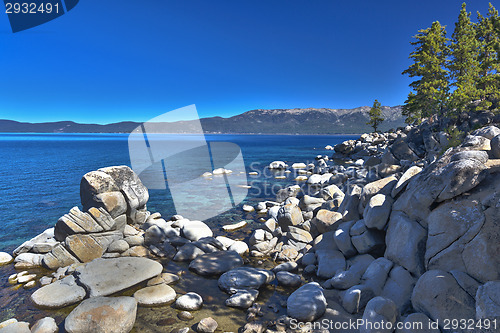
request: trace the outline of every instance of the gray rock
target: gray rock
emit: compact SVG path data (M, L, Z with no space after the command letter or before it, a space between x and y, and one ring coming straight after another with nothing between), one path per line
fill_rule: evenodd
M279 284L285 287L292 287L294 288L300 286L302 283L301 277L299 275L284 271L281 271L276 274L276 278L277 278Z
M272 269L273 273L275 273L275 274L282 271L290 272L295 271L298 269L298 264L295 262L288 262L280 264Z
M55 240L54 227L47 229L43 232L30 240L23 243L13 251L14 256L17 256L23 253L31 252L40 253L44 253L49 252L59 243ZM34 248L38 243L38 250L42 249L44 251L38 251Z
M369 300L376 296L371 288L365 285L355 285L350 288L343 293L342 298L342 307L348 312L353 314L358 313L365 307Z
M91 199L89 198L83 205L83 209L87 210L92 207L96 207L97 208L101 207L105 209L110 214L113 219L121 215L126 213L127 209L127 203L122 193L118 191L111 191L113 192L98 193L100 194L93 195Z
M395 266L391 271L382 291L381 296L392 300L396 305L398 309L398 313L405 313L411 306L411 297L413 289L415 285L416 281L409 272L400 266Z
M477 186L486 176L488 172L487 171L485 165L476 159L463 159L449 163L443 170L441 176L446 184L442 192L438 195L437 200L439 202L450 199L463 193Z
M345 221L359 220L359 209L360 197L362 192L362 188L356 185L352 185L349 189L344 198L338 210L342 214L344 222Z
M205 254L205 252L203 251L195 245L191 243L186 243L186 244L179 248L178 253L174 256L173 260L176 261L190 261L196 258L201 255Z
M291 294L287 301L287 315L299 321L306 322L314 321L320 317L325 313L327 304L323 291L319 284L315 282L311 282L301 287Z
M31 296L31 299L34 304L40 307L47 308L60 308L77 303L85 298L86 292L84 288L76 284L74 276L68 276L63 279L42 287L34 292Z
M389 260L385 258L381 257L373 261L368 267L363 275L361 280L363 285L364 284L371 288L377 296L380 295L385 284L388 276L394 264Z
M65 267L79 262L77 258L70 254L66 248L61 244L60 244L53 248L53 250L49 253L45 254L42 260L42 264L49 269L54 270L60 267Z
M91 234L77 234L66 237L65 242L65 248L81 262L88 262L93 260L102 256L106 250L109 244L103 244Z
M94 297L84 301L71 312L66 319L64 327L68 333L83 333L90 332L103 333L107 332L126 333L131 331L135 323L137 308L137 301L132 297Z
M362 213L364 209L372 197L377 194L382 194L387 196L390 195L397 182L397 178L393 176L388 176L390 177L383 178L379 180L369 183L363 187L362 193L360 199L360 213Z
M339 250L335 242L334 237L334 233L335 232L332 231L325 233L316 237L313 244L315 251L321 250L330 251L337 251Z
M25 322L19 322L15 321L2 328L0 328L0 333L31 333L31 332L29 328L29 323Z
M288 231L288 226L295 226L300 224L304 221L302 215L302 213L298 206L292 204L288 204L280 207L277 216L277 220L279 225L283 231Z
M134 257L123 257L111 259L96 259L91 262L77 268L75 272L76 277L79 284L84 286L89 291L89 297L106 296L131 287L139 283L150 279L158 275L162 272L163 266L159 263L146 258Z
M233 251L239 254L240 256L243 255L249 251L248 245L245 242L241 241L236 241L230 246L229 246L227 250L229 251Z
M17 265L21 265L25 268L36 267L41 266L44 256L43 254L33 253L22 253L15 257L14 261ZM4 262L6 263L10 263L13 259L9 254L5 253L4 258ZM10 256L10 261L9 259Z
M376 297L370 300L366 306L363 316L364 325L360 326L360 333L389 333L393 332L393 328L377 329L373 327L375 323L381 323L383 322L392 324L392 328L396 321L399 313L397 308L393 301L389 299L382 297Z
M477 235L483 226L485 221L485 216L479 203L468 200L462 200L460 201L445 203L434 210L429 216L427 220L428 226L428 237L425 255L425 261L427 269L440 269L448 271L455 269L467 272L462 254L466 245Z
M298 242L307 243L313 242L313 238L309 232L303 229L296 227L292 226L288 226L288 238L294 240Z
M491 140L492 139L497 136L500 135L500 130L498 127L494 126L488 126L475 130L476 131L472 132L472 135L477 136L481 136Z
M130 248L129 244L124 240L122 238L121 240L113 241L115 242L111 243L107 250L107 252L112 252L120 253L124 252Z
M382 232L377 230L372 229L368 229L365 224L364 220L359 220L352 226L350 231L351 241L353 245L360 254L365 254L377 250L381 249L385 245L384 240L384 236Z
M452 275L444 271L438 270L430 270L423 274L419 279L413 291L412 298L412 304L415 310L429 315L432 320L439 320L440 328L443 329L443 320L446 319L450 320L455 319L474 319L476 314L475 305L475 300L466 292L461 288Z
M164 283L167 284L171 284L175 283L179 281L179 276L171 273L161 273L161 274L155 277L148 281L147 286L151 286Z
M189 221L184 224L181 229L182 236L192 241L196 241L204 237L212 237L213 233L211 229L204 223L200 221Z
M463 151L456 153L452 155L450 160L451 162L455 161L471 159L474 159L484 164L488 161L488 153L485 151L479 151L472 150L468 151Z
M500 320L500 281L490 281L483 285L478 288L477 293L475 297L476 301L476 319L481 319Z
M229 292L234 289L259 289L262 285L267 284L274 280L275 276L271 271L250 267L239 267L222 274L218 281L219 288L226 292Z
M50 317L46 317L39 320L35 323L31 329L31 333L57 333L59 330L55 320Z
M201 296L193 292L190 292L183 295L176 299L175 306L178 309L188 311L195 311L201 309L201 308L203 304L203 300Z
M394 211L391 215L385 239L386 245L385 257L397 264L402 266L416 276L420 276L425 270L424 265L424 261L427 233L425 229L417 222L410 219L405 213Z
M338 228L334 233L334 240L336 244L339 249L344 255L344 256L349 257L353 256L358 253L356 249L352 243L350 235L350 230L356 221L349 221L351 222L346 222L339 224Z
M500 159L500 135L497 135L492 139L490 144L491 146L491 150L492 156L496 159Z
M309 252L311 253L307 253L302 257L301 262L301 264L304 266L315 265L317 262L315 253L313 253Z
M229 307L239 308L243 309L247 309L251 307L258 297L259 293L258 290L252 289L237 289L232 291L233 293L230 298L225 301L225 305Z
M217 252L200 255L189 264L189 269L200 275L220 275L232 269L239 267L243 265L243 260L237 252L233 251L221 251Z
M348 289L360 283L361 278L369 266L375 259L371 255L366 254L362 255L359 255L349 260L349 268L345 271L339 272L330 280L330 284L333 288L338 289Z
M131 236L127 236L124 240L129 244L129 247L137 246L141 246L144 245L145 241L144 242L144 237L140 235L135 235Z
M124 194L126 200L131 209L139 209L145 206L149 198L149 194L147 188L143 185L141 181L135 172L127 166L114 166L100 169L97 171L101 171L111 176L118 187L120 192Z
M369 228L374 228L380 230L384 229L388 221L391 211L393 200L388 196L381 194L377 194L370 199L363 213L365 225Z
M218 324L213 318L209 317L201 319L196 328L197 333L214 333L218 326Z
M398 181L392 190L391 195L394 198L402 191L413 177L422 171L422 168L421 168L417 166L413 166L404 172L404 173Z
M345 258L340 251L333 251L317 250L316 253L318 264L317 272L316 273L318 277L325 279L329 279L333 277L336 273L340 271L344 271L346 267L346 263Z
M468 274L464 272L456 270L453 270L449 272L455 279L461 288L465 290L471 297L475 298L478 289L481 285L480 283Z
M315 225L319 233L323 234L323 233L336 230L339 225L343 220L343 215L340 213L331 211L324 209L320 209L316 214L315 218L310 222Z
M176 296L176 291L165 283L155 285L146 287L139 290L135 292L133 296L137 302L141 306L155 306L167 304L171 303L175 300Z

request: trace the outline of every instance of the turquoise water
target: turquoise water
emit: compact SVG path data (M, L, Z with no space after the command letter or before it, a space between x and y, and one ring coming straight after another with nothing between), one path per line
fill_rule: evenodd
M53 226L59 217L67 212L72 207L80 204L79 185L82 175L98 168L115 165L130 165L127 134L0 134L0 213L2 225L0 229L0 251L10 251L24 241L38 234L47 228ZM288 174L286 180L278 180L263 170L273 160L283 160L288 163L312 161L317 154L332 154L323 148L327 145L332 145L357 136L335 135L320 136L274 135L205 135L208 142L231 142L240 146L247 172L254 171L260 172L258 176L248 176L248 183L252 186L244 203L254 204L263 199L273 199L277 189L293 182L294 174ZM176 213L168 190L150 190L149 210L153 212L157 211L167 217ZM243 214L240 206L205 222L213 227L256 217ZM175 135L171 139L181 141L190 139L190 135ZM185 200L197 200L199 193L194 193Z

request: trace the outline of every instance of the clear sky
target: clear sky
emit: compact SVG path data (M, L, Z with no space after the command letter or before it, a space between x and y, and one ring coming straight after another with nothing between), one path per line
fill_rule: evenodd
M450 36L463 1L449 0L390 1L288 0L82 0L74 9L61 17L43 25L18 33L12 33L5 13L0 14L0 118L34 122L66 120L81 122L105 123L129 120L145 121L165 112L195 103L202 117L217 115L225 117L258 108L324 107L331 108L350 108L372 104L376 98L384 105L394 106L403 103L409 90L410 79L400 73L409 66L410 37L436 20L446 25ZM473 0L467 3L475 21L476 11L487 12L489 1Z

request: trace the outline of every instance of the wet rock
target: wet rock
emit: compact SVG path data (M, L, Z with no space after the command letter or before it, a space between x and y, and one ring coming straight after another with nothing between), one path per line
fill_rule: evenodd
M50 317L46 317L39 320L35 323L31 329L31 333L57 333L59 330L55 320Z
M179 281L179 276L169 273L163 273L158 276L155 277L148 281L147 285L149 286L153 286L159 284L165 283L166 284L171 284L176 282Z
M262 285L267 284L274 280L275 276L272 272L266 270L250 267L241 267L229 271L225 273L219 278L218 282L219 288L224 291L229 292L233 289L259 289Z
M299 275L284 271L281 271L276 274L276 278L277 278L279 284L285 287L289 287L294 288L300 286L302 283L301 277Z
M160 274L164 267L159 263L149 259L136 257L122 257L111 259L96 259L91 262L77 268L75 274L79 284L83 285L88 291L90 297L106 296L133 286L139 283L150 279Z
M84 301L73 310L66 318L64 328L68 333L101 332L101 333L108 332L127 333L131 331L135 322L137 309L137 301L132 297L94 297Z
M60 308L77 303L85 298L86 294L85 289L78 285L77 285L73 276L72 275L50 284L42 287L34 292L31 296L31 299L34 304L40 307L47 308Z
M237 289L230 291L233 293L230 298L225 301L225 306L245 309L249 308L253 305L259 294L258 290L252 289Z
M380 323L384 322L393 324L390 326L393 327L396 322L397 318L399 314L396 306L392 300L382 297L376 297L370 300L366 306L363 316L364 325L362 325L360 329L360 333L389 333L393 332L393 328L389 328L379 329L374 328L374 323Z
M275 273L275 274L282 271L290 272L295 271L298 269L298 264L295 262L288 262L280 264L272 269L273 273Z
M218 324L213 318L209 317L201 319L196 328L197 332L200 333L214 333L218 326Z
M182 236L192 241L196 241L204 237L212 237L213 233L211 229L204 223L200 221L189 221L185 223L184 223L181 229Z
M243 260L239 254L234 251L221 251L217 252L201 255L192 261L189 266L189 269L200 275L204 276L209 275L219 275L228 271L235 268L239 267L243 265Z
M194 317L190 312L186 311L181 311L178 315L177 314L178 318L184 321L189 321L193 319L194 319Z
M151 286L149 286L141 289L135 292L133 296L137 300L138 305L143 306L156 306L170 303L174 301L176 297L176 293L174 289L164 283Z
M190 292L186 294L181 296L176 300L175 305L176 308L181 310L192 311L200 310L203 304L203 300L201 296L193 292Z
M471 319L475 318L476 311L474 298L461 288L452 275L444 271L438 270L430 270L423 274L419 279L414 288L411 301L415 310L428 314L433 321L439 320L440 328L443 329L443 320L446 319Z
M205 252L203 251L195 245L191 243L188 243L179 248L179 249L177 253L172 260L177 261L190 261L201 255L205 254Z
M287 301L287 315L300 321L307 322L316 320L324 314L326 310L327 302L323 294L323 290L318 283L312 282L303 286L290 295Z

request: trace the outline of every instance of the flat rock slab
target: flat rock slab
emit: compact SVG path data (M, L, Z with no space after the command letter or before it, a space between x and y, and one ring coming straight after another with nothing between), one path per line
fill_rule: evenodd
M220 251L206 254L199 256L190 263L189 269L200 275L206 276L209 275L219 275L224 273L232 269L239 267L243 265L243 260L237 252L233 251Z
M98 333L127 333L131 331L135 322L137 309L137 301L132 297L95 297L84 301L69 314L65 321L65 330L69 333L85 333L89 332Z
M131 287L137 284L161 274L163 267L160 263L146 258L136 257L120 257L122 258L104 259L96 259L83 266L78 267L74 273L77 279L79 284L84 286L89 292L89 297L107 296Z
M74 304L84 299L86 295L85 289L75 283L75 279L72 275L50 284L42 287L34 292L31 296L31 299L35 305L45 308L60 308Z

